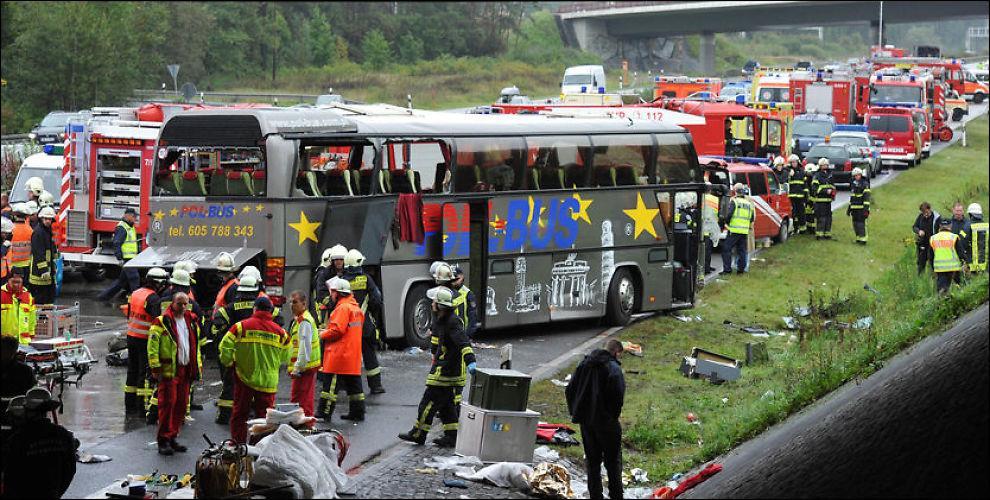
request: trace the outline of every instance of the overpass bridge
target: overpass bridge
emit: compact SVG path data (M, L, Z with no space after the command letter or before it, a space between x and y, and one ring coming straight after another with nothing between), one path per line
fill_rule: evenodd
M773 30L802 26L823 26L849 24L870 24L873 41L879 37L880 2L852 0L826 2L802 0L752 0L748 1L706 1L684 2L664 1L644 2L578 2L560 7L554 14L565 44L601 55L607 64L616 64L623 59L629 60L631 66L643 69L656 67L662 61L671 58L680 36L701 34L700 55L701 69L707 74L713 73L715 54L715 33ZM987 17L990 2L984 1L883 1L883 23L903 23L971 17Z

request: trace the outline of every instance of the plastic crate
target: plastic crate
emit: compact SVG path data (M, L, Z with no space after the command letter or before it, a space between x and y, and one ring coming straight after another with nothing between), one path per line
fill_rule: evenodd
M35 338L40 339L62 337L68 333L71 339L79 336L79 304L77 301L73 306L59 305L39 305L36 310L37 318L37 322L35 332Z

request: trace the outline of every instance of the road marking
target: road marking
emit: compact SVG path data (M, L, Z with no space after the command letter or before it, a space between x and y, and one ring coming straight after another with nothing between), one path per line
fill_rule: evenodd
M623 326L617 326L608 329L602 332L581 344L534 370L530 374L534 382L542 380L551 376L573 357L586 351L596 344L600 345L609 337L615 334L624 328Z

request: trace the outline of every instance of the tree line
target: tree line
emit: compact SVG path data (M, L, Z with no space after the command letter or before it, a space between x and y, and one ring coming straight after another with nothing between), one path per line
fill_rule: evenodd
M172 87L166 64L179 64L178 86L188 81L203 89L233 85L243 79L270 76L274 85L280 71L352 61L377 70L397 62L407 63L444 57L499 56L505 54L525 19L540 7L536 2L49 2L4 2L1 9L0 60L2 65L4 130L23 127L22 120L35 121L52 109L74 110L103 105L120 105L135 88L158 88L163 82ZM553 27L552 36L560 46L556 28L545 12L539 28Z

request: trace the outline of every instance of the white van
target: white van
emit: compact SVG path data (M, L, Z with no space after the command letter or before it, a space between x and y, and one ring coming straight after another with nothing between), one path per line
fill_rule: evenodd
M565 95L568 94L589 93L602 93L606 92L606 80L604 68L600 65L585 65L565 68L564 75L561 86L561 93Z
M65 161L63 155L51 155L40 151L24 159L16 176L11 190L9 200L11 204L27 201L27 191L26 187L27 179L34 177L40 177L43 181L44 189L54 195L56 208L59 204L61 191L61 172Z

